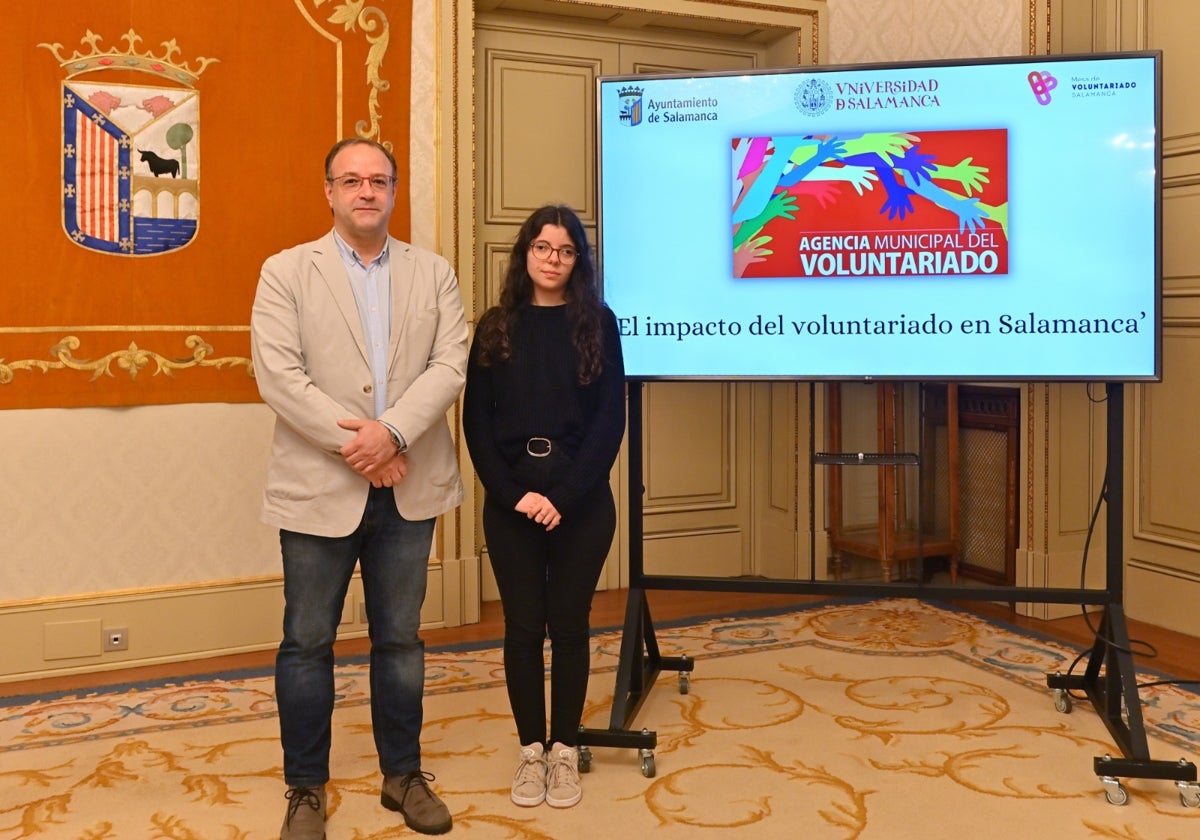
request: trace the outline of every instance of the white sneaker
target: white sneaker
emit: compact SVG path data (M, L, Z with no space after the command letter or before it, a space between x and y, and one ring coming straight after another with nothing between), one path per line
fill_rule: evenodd
M578 765L578 749L555 742L552 747L550 753L545 796L546 803L552 807L565 808L573 806L580 801L582 794Z
M547 781L547 763L544 753L544 747L540 742L521 747L519 764L514 775L511 792L511 800L519 806L532 807L541 803L546 799Z

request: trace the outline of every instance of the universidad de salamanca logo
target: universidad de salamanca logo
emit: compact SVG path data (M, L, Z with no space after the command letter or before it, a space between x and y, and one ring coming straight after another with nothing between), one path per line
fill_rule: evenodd
M832 99L832 91L830 87L824 80L810 78L801 82L797 87L794 94L794 101L797 108L800 112L809 116L818 116L824 113L829 109Z
M65 74L59 90L62 125L61 148L61 187L64 232L74 243L91 250L123 256L155 256L184 247L197 235L200 206L200 98L195 86L202 71L217 59L199 57L197 70L181 59L174 39L163 43L161 55L139 49L141 37L132 29L120 38L127 44L124 50L102 48L102 38L89 30L80 42L91 49L63 57L61 44L38 44L54 54ZM133 83L144 75L153 80L148 85Z

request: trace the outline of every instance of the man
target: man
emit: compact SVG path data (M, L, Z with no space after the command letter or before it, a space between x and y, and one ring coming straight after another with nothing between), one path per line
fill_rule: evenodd
M288 802L280 840L323 840L334 693L333 646L346 592L356 563L360 566L371 639L370 674L372 724L383 777L381 802L419 833L438 834L451 830L451 813L428 785L434 776L421 771L420 745L424 675L423 645L418 632L435 517L461 504L463 490L446 415L464 385L468 333L456 277L447 260L389 236L387 227L396 196L396 163L387 148L370 141L349 138L336 144L325 159L325 192L333 217L333 230L320 239L274 254L263 266L251 318L252 354L260 394L277 415L264 495L263 521L280 529L285 601L283 637L276 659L276 683Z

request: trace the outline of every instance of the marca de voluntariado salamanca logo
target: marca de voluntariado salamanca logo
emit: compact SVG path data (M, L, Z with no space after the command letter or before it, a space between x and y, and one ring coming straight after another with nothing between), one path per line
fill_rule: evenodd
M61 44L38 44L53 53L65 73L59 92L62 121L61 156L61 187L64 232L74 243L92 250L122 256L153 256L176 250L190 243L197 234L200 208L200 98L195 86L202 71L216 59L198 58L198 70L181 60L174 39L163 43L161 55L139 49L141 38L132 29L121 38L127 44L124 50L102 48L102 37L89 31L80 41L91 49L63 57ZM153 84L137 84L143 75L152 78Z
M652 124L711 121L717 121L718 100L714 97L673 98L659 99L648 98L643 101L644 89L634 86L618 89L620 104L618 120L625 125L636 126L644 122Z

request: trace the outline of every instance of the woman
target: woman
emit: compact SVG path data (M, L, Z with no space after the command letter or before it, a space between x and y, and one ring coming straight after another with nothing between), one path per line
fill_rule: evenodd
M589 672L589 615L592 597L614 534L616 514L608 478L625 430L624 371L616 318L599 299L586 233L578 216L566 206L545 206L533 212L520 229L510 257L499 305L488 310L479 323L470 353L464 405L464 430L470 455L486 492L483 513L484 533L503 608L505 623L504 662L508 693L521 746L511 796L516 805L569 807L581 800L577 743ZM543 647L547 632L551 641L549 739L547 733Z

